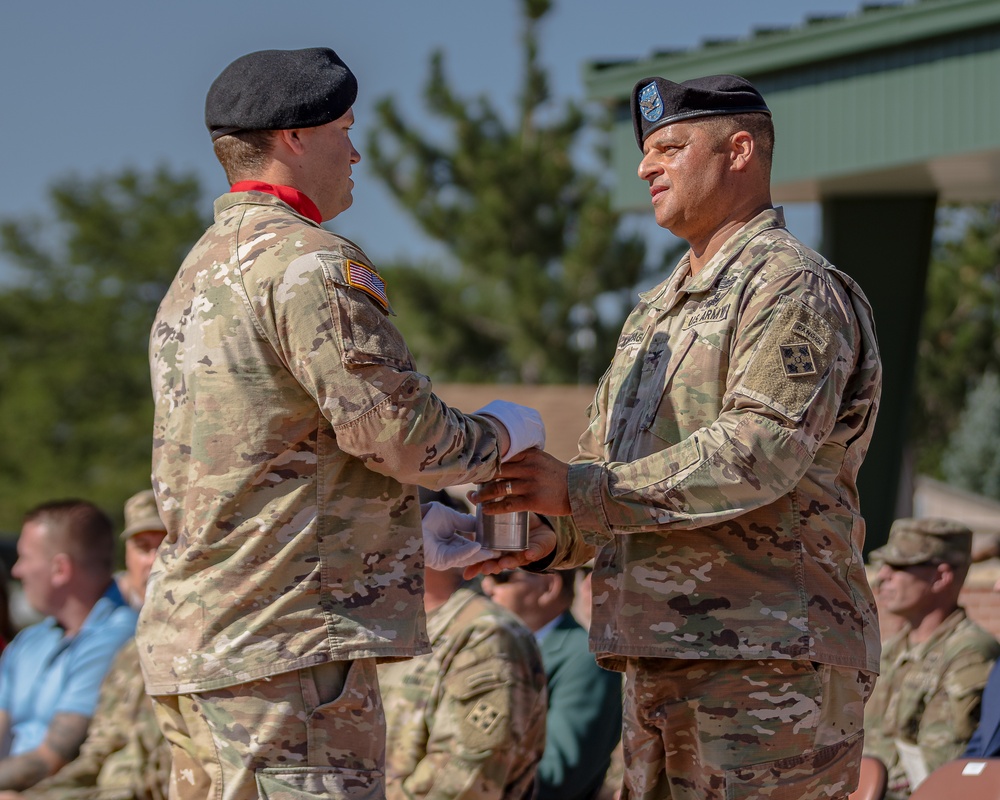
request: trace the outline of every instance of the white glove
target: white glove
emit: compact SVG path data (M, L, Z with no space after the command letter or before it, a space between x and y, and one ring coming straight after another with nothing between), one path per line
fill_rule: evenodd
M505 427L509 435L510 443L508 451L502 460L506 461L521 452L533 447L544 448L545 442L545 429L540 415L535 409L504 400L494 400L474 413L493 417Z
M423 538L426 566L438 570L445 570L458 567L465 567L498 556L494 551L482 548L480 543L461 535L458 531L474 532L476 523L473 515L460 512L436 501L421 505Z

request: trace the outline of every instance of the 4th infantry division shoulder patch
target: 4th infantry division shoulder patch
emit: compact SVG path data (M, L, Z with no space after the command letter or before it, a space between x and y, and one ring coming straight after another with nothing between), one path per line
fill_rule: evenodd
M815 360L809 343L803 341L780 345L779 349L782 366L787 377L798 377L816 374Z

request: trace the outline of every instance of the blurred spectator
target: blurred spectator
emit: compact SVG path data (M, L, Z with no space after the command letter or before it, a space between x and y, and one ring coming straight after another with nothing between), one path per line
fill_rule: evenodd
M126 603L113 579L114 540L111 519L95 505L78 499L47 503L26 513L17 546L18 558L11 575L20 581L27 601L46 619L19 632L0 658L0 789L25 789L54 773L77 756L97 703L100 685L120 647L134 632L136 613Z
M983 690L992 664L1000 654L1000 642L968 619L957 600L970 566L972 534L964 525L941 519L900 519L893 524L887 544L871 553L872 562L878 563L878 600L887 611L904 619L903 628L884 645L881 662L881 674L865 710L865 754L880 758L890 770L887 800L907 798L929 772L961 754L978 724Z
M622 683L621 674L601 669L589 649L587 632L571 614L575 593L575 569L541 573L512 570L482 577L483 590L497 603L520 617L533 632L539 643L547 677L548 697L545 750L537 774L536 800L589 800L597 795L610 764L611 754L620 739L622 715Z
M462 586L461 569L442 571L426 568L424 603L432 652L406 661L379 665L378 674L386 716L386 787L388 800L419 798L478 800L531 798L534 777L545 743L545 674L536 640L518 619L484 596Z
M166 535L166 528L159 516L153 491L145 490L134 495L126 501L124 509L125 527L120 536L125 541L125 570L115 575L121 594L136 611L141 608L151 567L156 555L157 549Z
M0 792L0 800L63 800L69 797L78 800L167 800L170 771L170 749L158 726L151 700L146 695L135 642L133 637L121 648L101 686L99 701L79 756L54 774L21 793ZM134 597L141 603L152 557L143 551L158 544L166 536L152 500L152 492L148 490L132 497L125 504L125 529L121 535L126 541L126 562ZM141 537L142 546L135 549L129 558L128 542Z

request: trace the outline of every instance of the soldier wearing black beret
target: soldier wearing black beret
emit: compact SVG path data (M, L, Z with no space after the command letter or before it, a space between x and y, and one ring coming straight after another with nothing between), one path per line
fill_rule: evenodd
M642 157L638 167L657 223L688 243L689 249L669 276L642 297L623 327L617 350L594 401L578 455L569 465L543 453L528 452L504 465L504 479L484 486L476 498L489 513L526 509L545 514L554 527L546 557L508 555L467 570L570 568L594 557L591 647L602 666L626 672L623 798L846 798L857 785L863 738L863 707L880 666L877 614L861 556L865 528L855 482L873 430L881 385L881 367L870 308L857 283L789 234L769 192L774 133L770 109L755 86L741 76L716 75L677 82L656 75L636 82L631 95L632 122Z
M468 416L440 402L395 327L386 285L363 249L321 226L351 206L356 150L350 137L359 82L336 52L324 47L252 52L228 65L212 84L205 102L205 122L232 189L216 200L214 223L186 257L159 308L149 342L154 401L153 488L167 534L154 566L136 635L146 687L172 752L171 797L180 800L226 797L230 800L384 797L385 723L375 668L378 661L404 659L429 650L422 599L424 565L448 569L482 557L480 545L457 534L454 518L422 512L416 483L434 488L484 481L498 472L501 459L545 442L540 417L532 410L499 400Z

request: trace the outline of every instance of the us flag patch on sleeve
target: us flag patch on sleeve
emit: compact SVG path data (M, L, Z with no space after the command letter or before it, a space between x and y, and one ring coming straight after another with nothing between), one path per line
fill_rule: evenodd
M365 292L378 301L384 309L388 311L389 305L385 283L374 270L358 262L348 259L346 263L345 275L348 285Z

